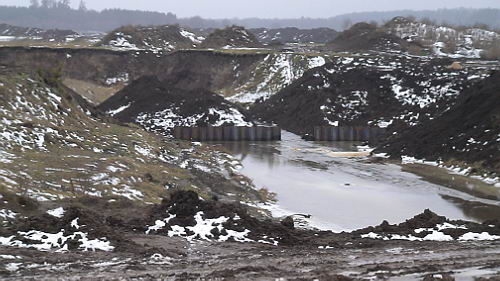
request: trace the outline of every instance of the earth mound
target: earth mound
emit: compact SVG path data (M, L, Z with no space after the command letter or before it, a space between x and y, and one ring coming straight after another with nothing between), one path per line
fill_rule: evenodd
M409 44L414 44L423 48L420 50L413 45L412 51L419 51L423 54L431 54L441 57L462 58L479 58L484 57L490 59L498 59L498 40L500 40L500 34L494 30L488 30L487 27L467 27L459 28L442 24L440 25L427 20L417 21L413 19L402 17L395 17L380 28L386 32L400 38Z
M377 149L377 151L386 152L395 157L399 157L403 155L412 156L418 159L450 161L458 160L464 162L474 170L484 170L500 175L500 90L500 72L496 71L488 78L471 86L462 92L454 105L448 108L433 120L429 120L393 136Z
M0 24L0 36L5 36L19 38L28 38L32 39L34 38L46 40L64 41L69 37L78 35L78 33L71 30L67 30L53 29L46 30L38 28L34 28L14 26L8 24Z
M301 29L293 27L289 27L285 28L269 29L264 28L254 29L249 29L258 39L261 42L269 44L280 43L308 43L312 42L317 43L324 43L329 42L333 40L337 37L339 33L335 30L328 28Z
M245 126L252 126L253 123L242 108L227 101L221 96L207 90L199 89L188 90L171 86L167 81L161 81L155 76L145 76L133 82L128 86L101 104L98 108L107 112L119 120L125 122L135 122L143 126L148 130L165 135L169 135L175 126L222 126L226 125Z
M161 26L124 26L112 31L103 38L98 44L98 46L107 46L124 49L141 49L157 51L171 51L181 49L191 49L197 46L204 38L196 35L190 31L177 25L165 25Z
M472 222L457 220L450 220L443 216L440 216L427 209L424 212L399 224L389 224L386 220L379 225L374 227L373 226L358 230L353 232L353 234L361 234L361 238L370 238L388 240L404 240L419 241L423 240L438 241L444 241L459 240L464 241L485 239L484 240L500 238L500 223L497 221L488 221L481 224Z
M157 205L153 208L148 216L149 220L145 227L146 233L151 234L161 234L171 236L179 236L189 239L199 239L221 241L257 242L267 244L293 245L301 240L300 231L295 231L283 226L279 223L269 220L263 221L249 215L246 207L238 203L231 203L221 202L217 200L201 200L196 192L190 191L179 191L171 194L170 198L163 200L161 204Z
M335 51L347 51L354 52L374 50L375 51L405 51L409 48L409 43L394 35L387 33L383 29L379 29L376 25L362 22L354 25L349 29L342 32L332 41L327 44L328 47Z
M278 124L283 128L297 134L304 135L312 133L314 126L371 126L386 127L390 130L397 131L415 125L438 115L454 101L458 95L473 79L481 70L472 68L457 70L447 68L453 61L446 59L411 58L389 56L360 56L350 57L346 56L320 67L309 70L300 78L267 100L258 100L251 109L252 114L257 118Z
M131 241L124 238L122 230L111 226L112 221L98 213L86 208L72 206L67 208L60 208L52 210L52 213L42 213L19 220L14 224L5 228L1 232L1 236L7 236L0 238L0 245L35 249L43 251L107 251L133 251L136 245Z
M239 26L231 26L224 29L217 29L213 32L201 43L200 48L208 49L209 48L217 49L224 48L262 48L263 46L258 40L255 35L248 31L244 28Z

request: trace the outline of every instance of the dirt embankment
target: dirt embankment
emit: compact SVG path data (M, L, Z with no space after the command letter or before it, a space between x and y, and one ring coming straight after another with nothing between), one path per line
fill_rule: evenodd
M204 89L185 90L174 85L177 80L170 82L170 80L160 81L156 76L146 76L136 80L119 92L101 104L98 108L111 114L116 118L124 122L136 122L150 131L163 135L168 135L172 133L172 129L176 126L251 126L252 122L246 110L226 100L221 96Z
M332 41L328 43L326 47L335 51L349 52L368 51L393 51L397 52L406 51L412 48L422 48L413 42L408 42L396 36L389 33L373 24L361 22L354 25L349 29L342 32Z
M454 102L459 92L469 85L468 77L481 70L471 69L456 71L448 68L452 61L448 59L423 59L386 56L357 57L339 57L333 62L308 71L300 78L267 100L257 101L250 111L258 118L277 123L285 129L300 135L312 134L314 126L330 125L351 126L374 126L387 127L391 130L398 131L434 117Z
M420 159L451 161L462 161L473 167L475 171L470 172L480 172L484 170L500 174L500 72L495 72L489 78L466 89L458 98L455 104L434 119L411 128L391 137L377 150L397 157L403 155L413 156Z
M182 49L190 49L196 47L197 44L201 43L202 37L200 38L193 33L177 25L143 26L136 26L130 25L118 28L110 32L96 45L99 46L108 46L113 48L126 49L139 49L152 50L158 52L166 51L165 52Z
M93 49L62 49L40 48L6 47L0 49L0 65L11 69L15 69L21 72L31 72L41 69L54 69L61 68L64 79L71 79L69 85L83 96L95 97L95 102L107 98L110 92L114 93L119 90L125 85L143 76L152 75L156 76L161 80L168 79L175 82L174 86L178 88L191 89L202 88L216 92L239 85L243 84L253 75L250 71L257 63L265 58L266 54L235 54L210 51L180 51L163 55L159 55L149 51L116 51ZM104 87L102 95L88 95L87 90L97 87Z
M282 43L324 43L329 42L333 40L337 37L339 33L335 30L328 28L300 29L293 27L288 27L286 28L267 29L265 28L251 29L250 31L258 38L260 42L271 44Z
M258 40L255 35L248 31L244 28L239 26L231 26L223 29L217 29L207 36L207 38L201 43L200 48L205 48L203 49L212 48L216 49L223 48L259 48L264 47Z
M33 38L47 40L65 41L69 36L75 36L79 34L71 30L67 30L53 29L46 30L37 28L31 28L27 27L13 26L8 24L2 23L4 24L0 24L0 34L3 36L8 36L22 38Z

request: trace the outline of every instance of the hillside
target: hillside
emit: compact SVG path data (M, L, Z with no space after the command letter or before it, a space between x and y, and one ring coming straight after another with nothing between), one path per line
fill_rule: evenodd
M335 51L346 52L374 51L395 52L405 52L411 48L418 48L415 43L408 42L394 35L387 32L383 29L377 27L377 25L362 22L354 25L349 29L342 32L332 41L327 44L327 48Z
M106 35L98 44L98 46L106 46L114 49L127 50L149 50L157 52L160 51L171 51L181 49L191 49L197 46L205 38L199 37L190 31L189 31L176 25L164 25L160 26L124 26L114 30Z
M472 81L488 75L480 66L472 66L457 70L450 68L452 61L448 59L415 58L400 56L346 56L337 58L333 62L308 71L300 78L265 101L258 101L250 110L256 117L279 124L286 130L302 135L311 133L315 125L372 125L389 128L396 131L433 118L451 105L463 89Z
M230 26L223 29L217 29L207 36L207 38L201 43L200 48L208 49L241 48L259 48L264 47L258 40L255 35L248 31L244 28L239 26Z
M272 43L312 43L310 42L319 43L324 43L329 42L335 39L338 34L338 31L328 28L302 29L291 27L286 28L269 29L265 28L253 29L248 30L253 33L257 38L260 42L269 44Z
M226 154L206 147L165 141L135 126L124 126L102 115L76 94L59 83L57 73L43 72L41 76L15 73L2 70L0 74L0 152L0 196L5 199L0 202L0 209L6 209L17 214L25 214L30 211L29 206L22 206L16 201L19 196L31 200L43 201L93 196L118 199L122 198L144 202L158 202L172 189L196 189L207 198L214 195L224 196L228 190L235 194L256 198L245 179L233 171L234 158Z
M134 122L141 125L149 131L168 136L172 133L173 126L221 126L225 125L252 126L252 122L239 107L227 101L221 96L203 89L188 90L181 88L176 88L164 81L160 81L157 77L145 76L133 82L122 90L101 104L98 108L124 122Z
M430 49L438 56L445 56L455 58L467 57L474 58L480 58L483 52L487 52L498 46L500 42L500 34L486 29L467 27L456 28L435 24L421 22L402 17L397 17L386 23L382 28L387 32L405 41L417 43Z
M487 172L486 177L500 176L500 72L495 72L488 78L471 86L462 92L454 105L435 118L390 137L377 151L386 152L395 157L408 156L433 161L441 161L451 165L463 166L460 162L466 163L466 167L471 167L466 172L482 173ZM488 172L495 172L492 176Z
M234 102L243 103L251 103L260 98L266 99L271 96L303 75L306 70L322 65L330 61L329 56L325 55L267 51L263 52L223 50L187 50L161 54L156 54L152 51L114 51L98 49L73 49L23 48L0 48L0 64L6 67L15 68L28 72L41 68L53 69L61 66L63 71L63 78L66 85L95 104L99 104L131 82L143 76L158 76L160 80L168 80L173 83L175 88L193 89L202 88L220 94Z

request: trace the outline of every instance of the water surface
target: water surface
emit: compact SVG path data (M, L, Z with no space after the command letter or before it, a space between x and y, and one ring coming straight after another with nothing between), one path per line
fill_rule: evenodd
M384 219L392 223L398 223L410 218L428 208L437 213L453 219L465 219L478 221L499 216L498 211L499 205L498 201L477 198L471 195L439 185L430 183L415 175L401 170L400 166L392 164L381 164L373 163L366 157L335 157L336 151L355 151L355 143L349 142L324 143L308 142L291 133L283 132L282 141L266 143L259 142L251 143L224 143L223 145L242 161L243 166L241 173L252 179L258 188L265 188L277 194L278 208L273 209L275 215L283 215L291 213L311 214L310 224L316 227L337 231L352 230L372 225L380 224ZM470 208L483 208L479 217Z

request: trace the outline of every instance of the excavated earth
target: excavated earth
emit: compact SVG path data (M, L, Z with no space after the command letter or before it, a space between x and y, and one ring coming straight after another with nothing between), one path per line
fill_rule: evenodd
M163 135L170 135L174 126L206 126L211 125L215 126L230 125L253 125L245 110L239 106L227 101L221 96L209 91L202 89L187 90L173 86L167 80L161 81L155 76L145 76L136 80L97 107L105 112L115 112L114 117L122 122L137 122L148 130Z
M340 58L334 62L307 71L302 77L267 100L259 100L250 111L258 118L279 124L282 128L300 135L312 134L314 126L336 124L365 126L370 125L386 127L396 132L434 117L452 104L463 89L474 83L476 79L489 74L480 68L471 68L456 70L448 68L453 61L449 59L414 58L401 56L374 56L369 55Z
M33 203L33 214L0 229L0 237L19 236L21 232L35 229L49 234L64 230L64 234L87 233L89 238L106 238L115 249L111 251L82 252L82 245L77 238L66 241L68 251L58 252L57 247L44 251L24 248L0 246L0 264L4 266L0 273L3 280L101 280L105 279L126 280L184 280L189 279L266 280L283 277L288 280L337 280L384 279L392 277L404 277L408 280L454 280L444 278L459 277L468 275L489 278L500 274L500 241L449 241L445 242L389 240L361 238L368 233L408 235L424 228L421 237L445 224L460 225L468 229L451 229L445 232L455 238L469 231L500 235L500 221L492 221L482 224L460 221L450 221L427 210L423 213L396 226L386 223L349 233L340 233L292 228L276 221L250 216L246 207L237 203L223 202L216 200L202 200L193 192L175 192L161 203L154 205L143 205L123 199L111 200L104 198L85 198ZM198 223L200 212L205 222L212 220L203 231L190 228ZM58 216L50 215L45 211L56 207L64 208L64 214ZM219 242L223 236L229 236L248 230L246 237L236 235L225 242ZM36 245L37 241L19 238L25 245ZM157 223L167 217L172 217L163 226ZM220 224L214 222L222 217L226 219ZM79 229L74 227L75 218Z
M217 29L207 36L207 38L200 44L200 48L215 48L213 49L222 48L259 48L264 47L255 36L255 35L248 31L244 28L239 26L230 26L223 29Z
M340 51L344 52L348 51L352 52L374 50L395 52L393 51L406 51L413 45L417 45L414 43L410 43L394 35L390 34L379 28L375 25L361 22L354 25L349 29L340 33L335 39L328 43L326 47L335 51Z
M249 29L259 40L261 42L269 44L286 43L308 43L312 42L317 43L324 43L329 42L333 40L337 37L339 33L335 30L328 28L300 29L293 27L289 27L285 28L281 28L271 29L263 28Z
M386 152L393 156L410 155L419 159L438 160L461 160L466 162L475 169L486 169L500 174L500 72L495 72L488 78L464 91L453 106L436 118L401 132L389 138L385 142L377 151ZM436 151L441 151L437 155Z

